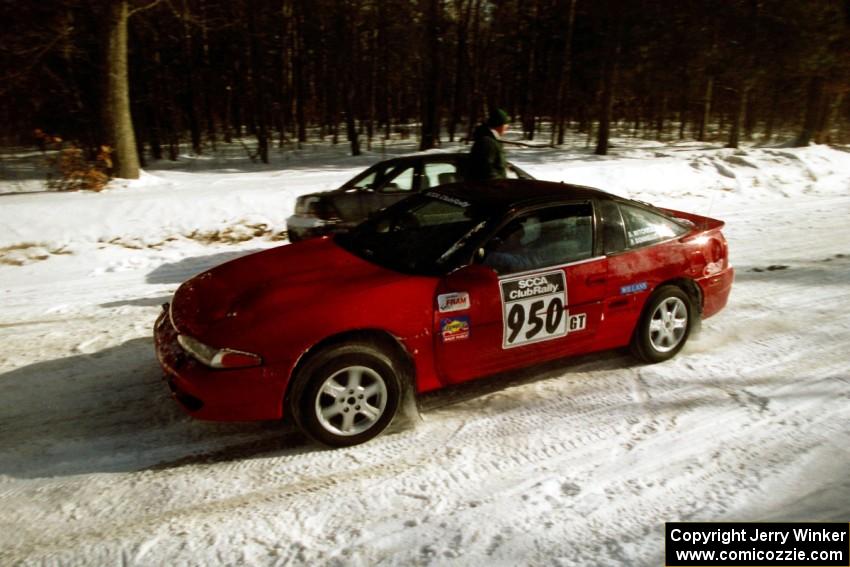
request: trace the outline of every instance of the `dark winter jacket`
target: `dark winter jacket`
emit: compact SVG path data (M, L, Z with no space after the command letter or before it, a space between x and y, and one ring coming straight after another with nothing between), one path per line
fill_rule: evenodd
M481 124L475 130L473 134L474 143L470 151L470 155L467 174L469 180L506 179L506 161L502 143L495 136L492 130L485 124Z

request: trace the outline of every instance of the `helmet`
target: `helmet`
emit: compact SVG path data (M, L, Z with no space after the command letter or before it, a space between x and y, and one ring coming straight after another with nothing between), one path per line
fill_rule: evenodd
M541 236L541 222L537 216L529 216L522 221L521 225L523 229L523 233L520 240L521 244L526 245L535 241Z

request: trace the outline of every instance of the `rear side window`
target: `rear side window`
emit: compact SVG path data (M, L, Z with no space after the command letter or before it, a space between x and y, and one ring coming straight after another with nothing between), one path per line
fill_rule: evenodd
M600 221L602 236L603 254L611 254L623 251L627 248L626 241L626 235L624 222L618 206L614 201L603 200L598 202L600 217Z
M420 190L456 182L461 180L456 163L440 162L432 162L424 164L424 176L422 180L422 184Z
M688 229L664 216L635 206L620 204L620 208L626 229L626 243L629 248L634 248L652 244L680 236L688 232Z

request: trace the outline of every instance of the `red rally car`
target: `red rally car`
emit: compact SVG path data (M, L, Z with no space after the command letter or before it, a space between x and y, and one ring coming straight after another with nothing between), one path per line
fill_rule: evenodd
M193 417L216 420L262 420L291 416L304 432L331 447L359 444L380 433L392 421L406 387L423 392L552 359L629 345L639 360L659 363L677 354L698 322L724 308L734 279L720 220L655 207L582 186L524 180L485 183L449 185L417 194L386 209L349 232L303 241L242 257L202 273L181 285L154 326L157 354L175 398Z

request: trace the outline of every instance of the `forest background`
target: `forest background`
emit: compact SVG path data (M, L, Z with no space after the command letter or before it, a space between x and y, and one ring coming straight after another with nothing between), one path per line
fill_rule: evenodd
M350 144L352 155L390 138L416 138L422 150L465 138L491 106L504 107L520 127L522 139L538 144L562 145L569 128L585 133L599 155L607 153L612 126L628 134L662 140L691 139L737 147L743 139L769 144L782 134L789 144L848 143L850 131L850 0L109 0L49 0L34 2L0 1L0 9L0 135L1 145L67 149L112 177L138 178L140 166L151 160L177 160L183 144L196 154L215 151L218 144L254 139L244 147L254 160L269 162L269 147L296 148L311 139Z

